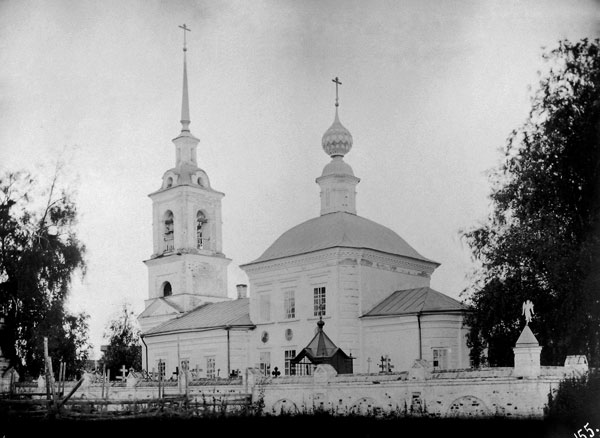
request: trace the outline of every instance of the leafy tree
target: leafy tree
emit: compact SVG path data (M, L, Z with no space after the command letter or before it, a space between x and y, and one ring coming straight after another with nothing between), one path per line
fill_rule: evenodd
M87 357L87 314L71 315L64 308L73 274L78 270L85 273L85 246L78 240L75 230L77 211L70 192L65 188L61 188L59 178L62 167L58 166L49 185L45 186L26 172L5 172L0 175L0 315L4 316L6 325L1 338L3 352L23 376L35 377L44 372L43 337L49 337L49 353L55 362L54 367L58 372L58 361L66 361L67 375L72 376Z
M133 311L128 305L124 304L118 317L114 318L109 323L104 337L108 339L109 343L103 357L104 363L107 369L110 369L111 376L116 377L120 372L121 367L132 368L136 370L140 370L142 366L142 358L140 340L140 330L137 324L137 320Z
M507 142L502 165L492 173L492 213L484 224L462 233L478 264L473 284L464 292L474 311L467 321L472 329L468 339L476 365L480 362L487 346L487 358L492 365L512 365L513 356L512 349L523 327L521 305L527 299L533 300L535 314L531 327L542 346L542 364L562 364L567 354L586 354L592 365L600 365L600 285L598 269L600 265L600 107L600 42L585 39L578 42L561 41L557 48L543 55L550 68L541 78L540 85L532 100L532 109L524 125L512 133Z

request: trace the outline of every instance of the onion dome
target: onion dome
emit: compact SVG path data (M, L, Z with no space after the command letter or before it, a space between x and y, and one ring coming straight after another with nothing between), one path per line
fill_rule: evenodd
M324 134L322 138L322 147L327 154L332 157L339 156L343 156L349 152L352 147L353 141L352 136L348 130L342 125L339 119L337 107L336 106L335 119L332 125Z

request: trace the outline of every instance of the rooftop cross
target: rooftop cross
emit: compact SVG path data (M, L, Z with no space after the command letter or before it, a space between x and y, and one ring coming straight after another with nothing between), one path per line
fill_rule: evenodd
M339 80L339 79L336 75L335 79L332 79L332 83L333 81L336 85L336 101L335 106L338 107L339 105L338 88L338 86L342 84Z
M192 30L188 28L184 22L184 24L179 26L180 28L184 30L183 34L184 38L184 42L183 49L184 52L187 51L186 44L186 32L188 32Z

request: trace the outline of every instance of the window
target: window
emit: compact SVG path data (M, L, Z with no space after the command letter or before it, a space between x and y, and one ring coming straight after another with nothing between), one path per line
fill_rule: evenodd
M270 352L260 352L260 359L259 368L261 372L262 375L266 376L270 376L271 361L270 360Z
M263 343L267 343L269 339L269 335L268 332L264 331L263 331L261 335L261 340Z
M284 353L285 362L285 366L284 375L288 376L289 375L294 375L296 374L295 365L291 361L296 355L296 354L295 350L285 350Z
M284 334L286 341L291 341L293 337L293 330L291 328L287 328L285 331L285 334Z
M166 372L166 364L164 360L160 359L159 358L157 366L159 375L164 379Z
M169 282L165 282L163 285L162 289L163 295L164 297L171 296L172 294L172 287L170 283Z
M266 322L270 321L270 295L265 294L261 294L259 299L260 313L260 317L261 321Z
M174 251L174 220L173 213L169 210L164 213L163 233L164 241L164 251Z
M287 319L295 318L295 294L294 290L288 290L284 292L284 317Z
M196 219L197 243L197 249L206 249L207 244L209 239L207 235L206 230L207 226L206 225L208 221L207 220L205 215L202 211L198 211Z
M173 183L173 179L172 177L168 177L166 185L167 189L168 188L172 187Z
M314 289L314 316L322 316L326 315L326 287L318 287Z
M214 378L215 376L215 368L216 360L215 356L207 356L206 359L206 377L209 378Z
M439 369L448 369L448 348L433 348L433 367Z

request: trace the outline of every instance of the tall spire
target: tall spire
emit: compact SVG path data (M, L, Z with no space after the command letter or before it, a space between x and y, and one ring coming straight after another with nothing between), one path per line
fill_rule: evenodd
M187 50L186 41L186 32L189 32L191 30L184 24L179 28L183 29L184 42L183 47L184 61L183 84L182 108L181 115L182 132L189 132L190 117L189 112L188 82L187 77L187 59L186 54Z

